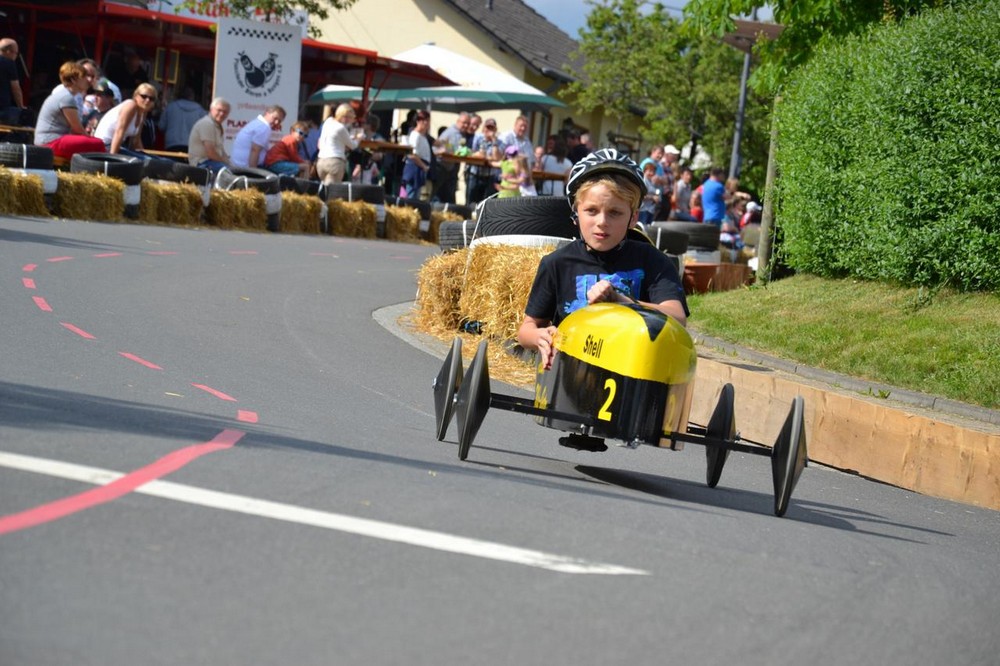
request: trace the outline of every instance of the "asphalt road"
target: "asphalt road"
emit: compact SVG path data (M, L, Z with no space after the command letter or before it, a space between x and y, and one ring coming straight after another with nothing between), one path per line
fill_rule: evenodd
M785 519L772 516L769 460L741 454L732 455L717 489L705 488L703 451L612 450L598 455L556 446L556 433L512 412L489 413L466 463L459 462L453 425L445 442L436 442L430 384L442 361L380 326L372 312L414 299L416 271L434 248L375 241L4 218L0 229L0 665L158 664L587 664L606 663L801 664L1000 664L1000 514L918 495L813 465L804 472Z

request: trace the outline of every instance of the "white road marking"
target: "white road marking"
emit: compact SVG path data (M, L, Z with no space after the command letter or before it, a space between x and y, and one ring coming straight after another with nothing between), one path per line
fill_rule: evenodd
M360 518L165 481L156 480L139 487L134 492L190 504L333 530L442 551L534 567L563 573L609 575L649 575L648 571L586 560L385 522ZM116 471L0 451L0 466L97 485L109 484L125 475Z

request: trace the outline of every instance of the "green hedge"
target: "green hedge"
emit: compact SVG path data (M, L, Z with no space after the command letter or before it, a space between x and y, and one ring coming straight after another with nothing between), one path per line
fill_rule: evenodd
M1000 2L979 0L954 9L937 9L898 24L878 26L864 35L823 43L809 63L793 74L778 106L778 224L785 235L781 250L785 262L797 270L830 277L847 276L921 286L949 285L966 290L1000 290L1000 40L995 32L1000 23Z

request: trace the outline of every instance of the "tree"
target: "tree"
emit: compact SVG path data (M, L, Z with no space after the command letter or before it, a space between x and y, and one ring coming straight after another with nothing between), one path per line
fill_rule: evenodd
M952 6L963 4L963 0L883 0L879 1L837 0L690 0L684 8L686 28L696 35L720 37L736 28L732 17L749 15L754 10L770 5L775 22L786 27L777 40L758 42L754 50L760 57L760 65L751 77L751 87L762 94L774 94L790 72L807 61L818 43L825 36L835 37L858 33L870 25L879 22L893 22L919 13L926 8L945 5Z
M578 80L568 88L573 104L585 111L601 107L607 116L621 120L637 114L642 116L640 132L644 138L660 144L668 138L679 145L689 140L704 147L719 164L730 156L738 100L742 54L715 38L688 33L661 5L635 0L606 0L606 4L594 4L581 35L577 56L582 66L573 72ZM762 189L766 163L770 102L755 97L749 101L744 129L742 178L753 187Z
M297 10L305 11L311 18L318 19L317 23L328 18L330 10L338 11L349 9L357 0L227 0L227 4L232 15L243 18L249 18L256 13L262 14L266 17L288 18ZM196 9L209 6L215 7L219 0L185 0L181 6ZM314 22L310 22L309 32L312 37L321 37L321 32Z

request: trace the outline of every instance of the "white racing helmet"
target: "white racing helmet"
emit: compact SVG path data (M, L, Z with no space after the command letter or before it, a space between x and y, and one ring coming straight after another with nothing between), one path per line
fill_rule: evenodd
M646 195L648 191L641 172L637 165L629 156L614 149L607 148L597 150L589 154L574 165L571 170L567 181L566 190L570 207L574 208L576 194L581 184L586 180L598 174L620 174L631 180L639 187L642 198Z

